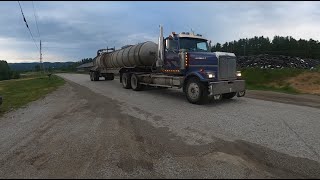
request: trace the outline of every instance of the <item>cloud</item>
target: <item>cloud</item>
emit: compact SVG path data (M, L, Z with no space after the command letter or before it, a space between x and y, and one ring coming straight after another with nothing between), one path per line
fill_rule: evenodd
M94 57L97 50L109 46L119 48L127 44L134 44L145 41L152 41L157 42L159 24L163 24L165 36L173 31L177 32L193 30L197 33L202 34L214 43L218 42L222 43L243 38L263 35L271 38L275 35L288 36L307 39L312 38L318 40L320 39L318 18L320 20L320 2L250 2L149 2L92 2L88 1L78 2L51 2L35 1L34 4L37 10L39 30L43 44L43 51L44 61L75 61L89 57ZM39 52L36 48L25 25L17 2L0 2L0 10L2 14L0 18L0 58L12 62L34 60L38 61ZM22 1L21 4L30 28L38 44L40 39L37 34L33 11L32 2Z

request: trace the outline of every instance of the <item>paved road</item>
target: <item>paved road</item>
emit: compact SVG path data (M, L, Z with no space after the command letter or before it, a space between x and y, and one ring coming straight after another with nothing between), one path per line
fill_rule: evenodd
M181 91L172 89L149 89L139 92L123 89L118 80L92 82L86 74L58 74L69 82L67 86L52 94L43 100L32 103L25 109L21 109L16 112L10 112L4 117L0 119L0 178L99 178L153 178L271 178L320 178L320 132L320 110L316 108L286 104L247 98L238 98L211 103L199 106L188 103Z

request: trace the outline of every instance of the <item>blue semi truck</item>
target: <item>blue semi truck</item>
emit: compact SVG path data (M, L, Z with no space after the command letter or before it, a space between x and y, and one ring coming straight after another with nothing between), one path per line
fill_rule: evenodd
M91 81L96 81L103 77L107 80L113 80L115 75L119 75L121 84L124 88L136 91L142 90L144 86L152 86L168 88L181 88L185 94L188 101L194 104L202 104L206 103L208 99L213 98L217 100L224 98L229 99L236 96L241 97L245 95L245 82L241 76L241 72L237 70L236 57L234 53L222 52L210 52L211 46L211 42L199 34L184 32L178 34L173 32L166 38L163 37L163 27L160 25L160 34L158 44L149 41L135 45L127 45L117 50L113 48L102 49L98 50L97 55L94 59L94 66L90 71L90 77Z

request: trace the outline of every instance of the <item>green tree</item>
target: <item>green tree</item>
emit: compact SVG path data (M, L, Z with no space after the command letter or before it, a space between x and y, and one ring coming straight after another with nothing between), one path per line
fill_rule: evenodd
M19 79L20 77L20 73L16 71L11 71L11 79Z
M260 36L260 37L254 36L256 37L236 40L229 42L227 42L222 45L219 43L213 45L211 51L219 51L232 52L239 56L244 55L248 55L267 54L278 55L297 56L303 58L309 58L320 59L320 42L312 39L306 40L301 39L297 40L290 36L283 37L281 36L274 36L272 40L267 37Z
M10 68L6 61L4 60L0 60L0 80L6 80L10 79Z

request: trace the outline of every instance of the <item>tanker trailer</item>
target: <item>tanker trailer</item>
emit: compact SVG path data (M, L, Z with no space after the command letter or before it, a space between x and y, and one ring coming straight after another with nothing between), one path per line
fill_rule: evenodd
M236 57L234 53L222 52L211 52L211 42L199 34L184 32L177 34L173 32L166 38L163 37L163 29L160 25L160 35L158 40L158 44L149 41L135 45L127 45L118 50L113 49L99 50L94 60L94 66L90 71L90 77L92 81L99 80L99 77L105 77L106 80L113 80L116 73L120 78L120 82L125 89L132 89L136 91L142 90L146 86L151 86L165 88L176 88L181 89L185 94L188 101L194 104L202 104L211 98L216 100L225 99L230 99L236 96L241 97L245 95L245 82L241 76L241 72L236 70Z
M110 48L98 50L97 55L94 59L93 64L94 62L94 67L90 71L90 78L93 82L99 80L99 77L105 77L105 80L114 80L114 75L118 75L120 69L125 68L134 69L138 69L142 71L147 72L154 66L156 61L157 45L156 43L149 41L146 42L137 44L138 45L131 45L123 46L120 50L115 50L115 48Z

